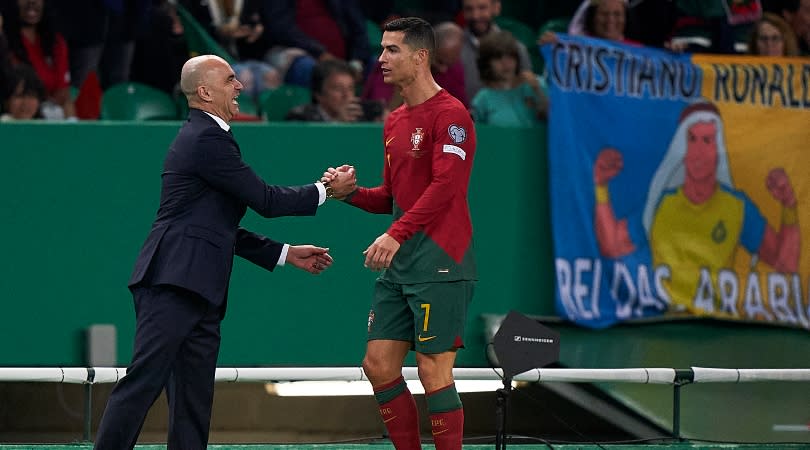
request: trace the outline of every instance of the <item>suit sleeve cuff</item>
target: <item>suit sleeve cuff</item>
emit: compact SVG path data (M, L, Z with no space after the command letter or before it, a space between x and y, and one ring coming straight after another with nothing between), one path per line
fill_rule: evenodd
M277 266L284 266L286 262L288 252L290 245L288 244L284 244L281 251L278 262L277 261Z
M316 188L317 187L319 195L318 204L318 206L320 206L325 202L326 198L326 190L324 185L320 181L315 183Z

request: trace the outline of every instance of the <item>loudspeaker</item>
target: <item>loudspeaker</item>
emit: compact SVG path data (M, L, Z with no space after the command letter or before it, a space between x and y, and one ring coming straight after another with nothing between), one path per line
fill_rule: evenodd
M538 323L537 321L515 311L510 311L502 323L493 340L495 353L507 379L516 375L535 368L540 368L558 360L560 348L559 333Z

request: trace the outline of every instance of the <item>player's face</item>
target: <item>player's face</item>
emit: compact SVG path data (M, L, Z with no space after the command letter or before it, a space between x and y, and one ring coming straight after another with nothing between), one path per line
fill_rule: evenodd
M717 128L715 122L698 122L691 126L687 131L687 148L685 162L686 169L690 178L698 180L704 180L716 177L717 162L718 158L717 143Z
M213 113L227 122L230 122L235 115L239 112L239 105L237 99L243 86L228 63L223 60L210 60L211 67L207 74L206 84L211 100Z
M382 38L381 45L383 49L378 61L380 62L384 82L402 87L408 85L415 79L416 73L416 60L418 56L416 51L408 45L403 42L404 37L404 33L395 31L391 32L385 31Z
M500 14L501 5L500 0L464 0L462 9L465 21L471 32L476 36L482 36L486 34L490 31L492 24L494 18Z

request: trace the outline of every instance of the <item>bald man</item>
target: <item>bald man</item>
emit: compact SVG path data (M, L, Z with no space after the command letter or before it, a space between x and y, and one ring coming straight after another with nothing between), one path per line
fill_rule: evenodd
M207 445L217 357L220 343L220 324L225 314L229 281L234 254L271 271L277 266L288 264L316 275L333 263L325 247L283 244L241 228L239 224L248 207L267 218L294 215L312 215L332 192L339 196L354 189L353 174L319 183L293 187L269 186L242 160L239 147L231 133L229 123L239 110L238 100L242 85L227 62L216 56L206 55L189 59L182 68L180 84L189 104L189 116L169 149L164 162L160 203L155 221L137 259L129 284L134 299L136 326L133 356L125 377L113 389L97 434L95 448L117 450L133 448L148 410L165 387L169 404L168 449L204 449Z

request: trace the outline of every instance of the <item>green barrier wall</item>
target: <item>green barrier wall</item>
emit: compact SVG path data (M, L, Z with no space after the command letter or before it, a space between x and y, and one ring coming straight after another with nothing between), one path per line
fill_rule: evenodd
M154 217L158 204L162 158L180 123L91 123L59 124L0 124L0 190L3 194L2 227L5 236L0 264L0 292L4 307L0 338L0 366L84 366L84 331L90 324L115 324L118 331L118 363L124 366L130 359L135 316L126 283L136 255ZM386 229L391 217L373 215L331 200L316 216L266 220L249 211L242 224L248 228L289 243L313 243L330 247L336 264L321 276L312 276L287 266L270 273L237 258L232 278L228 312L222 331L220 366L286 365L319 366L359 365L364 351L367 316L375 274L362 268L362 250ZM459 366L486 367L485 346L479 315L483 312L504 313L513 308L528 314L550 314L552 310L553 271L547 203L545 129L501 129L480 127L470 195L480 280L468 319L467 348L459 353ZM276 184L302 184L316 180L327 166L348 162L356 165L361 185L377 185L382 171L381 126L372 125L347 126L266 124L237 124L233 129L247 162L269 182Z

